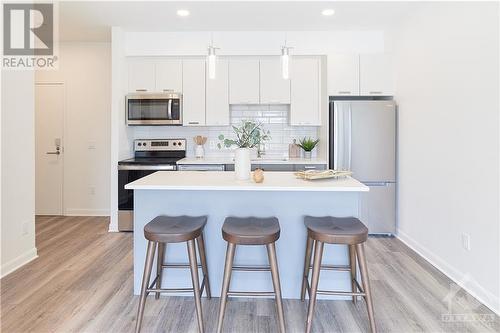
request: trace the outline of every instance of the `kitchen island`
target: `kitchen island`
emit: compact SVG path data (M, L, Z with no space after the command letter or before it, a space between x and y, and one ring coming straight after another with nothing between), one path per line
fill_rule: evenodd
M126 185L126 189L134 189L134 294L139 295L147 243L143 233L143 226L159 215L189 215L194 216L205 215L209 218L204 232L211 289L214 296L220 295L226 247L226 242L222 239L221 228L226 216L252 216L263 217L276 216L279 220L281 228L281 235L276 245L283 298L300 298L300 292L306 236L306 230L303 223L303 215L320 216L359 216L359 193L368 191L368 187L350 177L337 180L326 180L308 181L297 179L292 172L267 172L263 183L259 184L250 181L236 181L233 172L160 171ZM231 290L250 291L273 290L270 272L234 272L231 283ZM234 265L267 265L267 255L265 246L237 246ZM323 271L321 283L322 289L341 289L350 290L349 274L345 272ZM189 270L167 269L164 275L164 286L168 288L177 287L191 287L191 279ZM325 244L324 263L348 264L347 246ZM168 244L165 259L171 263L180 263L187 262L186 243Z

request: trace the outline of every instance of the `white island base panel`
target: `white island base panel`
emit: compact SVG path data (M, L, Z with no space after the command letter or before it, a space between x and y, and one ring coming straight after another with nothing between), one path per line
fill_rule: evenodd
M134 294L139 295L147 243L144 237L143 226L158 215L206 215L208 220L204 233L212 296L219 297L222 281L227 243L223 240L221 230L225 217L230 216L252 216L263 217L276 216L279 220L282 234L276 244L278 262L283 298L300 299L306 235L303 219L304 215L321 216L359 216L359 193L367 190L365 186L350 178L347 192L345 181L330 181L331 187L327 191L324 183L315 191L308 184L306 190L291 189L284 186L280 191L275 181L269 179L272 189L256 191L252 185L243 189L210 189L219 173L205 173L203 177L209 177L210 181L207 190L201 182L187 189L180 189L182 181L175 176L189 176L188 172L164 172L162 177L159 172L130 184L127 188L136 188L134 194ZM236 272L232 274L230 290L237 291L273 291L270 272ZM268 265L268 260L265 246L237 246L234 265ZM320 289L350 290L349 272L334 272L324 270L320 276ZM191 277L188 269L166 269L164 273L163 288L176 288L191 287ZM346 245L325 245L323 264L348 264L348 254ZM168 244L165 258L170 263L188 263L186 243ZM177 179L173 189L168 189L168 180ZM344 296L321 296L325 298L348 299ZM288 173L291 184L295 182L293 174ZM148 189L146 183L155 188L163 189ZM200 175L191 172L195 179ZM266 179L273 177L266 172ZM232 173L226 172L223 178ZM152 276L155 274L155 263ZM337 184L339 189L335 190Z

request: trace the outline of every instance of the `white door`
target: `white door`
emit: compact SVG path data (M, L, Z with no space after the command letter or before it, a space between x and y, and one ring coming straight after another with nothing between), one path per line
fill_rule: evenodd
M230 104L259 104L260 101L259 96L259 59L243 59L237 58L235 59L231 59L229 65L229 98Z
M35 147L36 161L36 215L63 215L63 139L64 107L64 85L60 84L37 84L35 92L35 134L36 142Z
M207 65L206 86L206 126L228 126L230 123L229 102L228 71L228 60L224 59L218 59L216 66L216 75L215 79L208 78L208 67Z
M294 57L292 61L291 82L291 95L290 124L293 126L321 126L320 100L321 96L320 83L320 63L318 58L300 57Z
M355 96L359 95L359 55L345 54L330 54L327 59L328 83L328 96Z
M260 104L290 104L290 80L282 77L280 58L278 56L271 59L267 58L260 61Z
M205 126L205 110L206 106L205 91L205 59L189 59L183 61L183 117L183 126Z

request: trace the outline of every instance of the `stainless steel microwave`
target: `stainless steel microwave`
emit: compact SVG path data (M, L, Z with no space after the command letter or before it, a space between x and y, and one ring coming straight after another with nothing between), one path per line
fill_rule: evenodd
M182 125L182 94L173 92L153 93L142 92L144 93L134 93L126 95L126 119L127 125Z

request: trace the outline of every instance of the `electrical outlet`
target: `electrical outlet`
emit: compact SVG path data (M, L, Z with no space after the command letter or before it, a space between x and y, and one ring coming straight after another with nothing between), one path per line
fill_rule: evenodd
M469 251L471 250L470 235L466 233L462 233L462 246L465 250Z
M96 187L92 186L90 187L89 188L89 194L91 195L95 195L95 188Z

